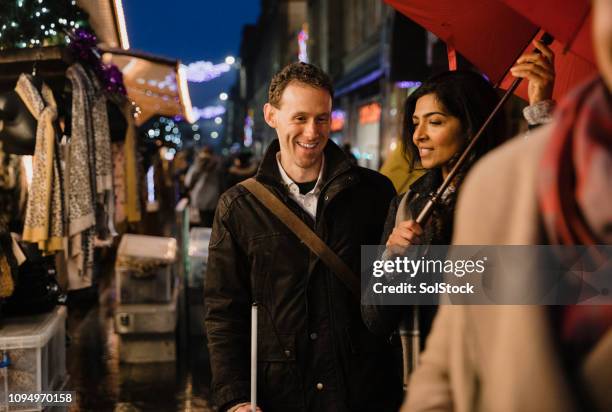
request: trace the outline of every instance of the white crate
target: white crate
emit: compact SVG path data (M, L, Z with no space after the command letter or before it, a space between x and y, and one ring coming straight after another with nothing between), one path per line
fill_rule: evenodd
M117 300L122 303L147 303L170 302L172 298L173 274L172 268L176 258L177 248L177 243L175 238L127 234L122 237L118 250L115 268Z
M163 304L119 304L115 310L115 331L119 334L123 335L128 334L147 334L174 333L177 322L177 309L178 293L179 289L175 287L172 302Z
M51 312L39 315L4 319L0 324L0 359L7 355L10 363L8 367L0 369L0 411L39 411L43 408L26 407L14 404L8 404L7 393L36 392L61 390L66 380L65 330L66 314L66 307L57 307Z
M187 286L193 288L202 287L208 260L208 250L212 229L208 228L195 227L190 230L189 249L189 268L187 280Z

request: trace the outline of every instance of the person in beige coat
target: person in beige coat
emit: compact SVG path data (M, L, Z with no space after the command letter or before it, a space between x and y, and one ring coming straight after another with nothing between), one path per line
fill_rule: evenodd
M602 78L591 80L562 103L554 122L531 133L529 139L516 138L491 153L475 166L467 177L458 201L453 240L458 245L612 244L612 207L612 188L609 183L612 160L612 104L610 98L612 87L612 1L594 0L593 16L595 49ZM411 377L406 399L401 411L500 411L612 411L612 330L610 317L600 316L601 331L583 354L568 353L567 343L562 340L552 321L551 313L560 309L541 306L442 306L437 315L419 366ZM579 218L565 214L564 204L554 204L561 196L551 197L549 192L555 189L572 191ZM576 177L576 188L567 185L560 177L570 168ZM569 144L588 149L587 157L579 150L562 151ZM566 361L569 356L577 362L569 369ZM560 178L543 180L543 176Z

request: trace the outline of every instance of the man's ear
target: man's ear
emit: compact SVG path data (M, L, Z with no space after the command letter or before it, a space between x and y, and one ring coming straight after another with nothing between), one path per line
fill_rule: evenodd
M275 128L276 128L276 120L277 110L274 106L269 103L266 103L263 108L264 118L266 122L270 127Z

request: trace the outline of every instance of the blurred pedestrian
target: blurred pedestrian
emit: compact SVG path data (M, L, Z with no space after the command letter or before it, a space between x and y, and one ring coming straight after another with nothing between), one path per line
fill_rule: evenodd
M352 163L357 164L357 159L353 153L352 150L351 144L350 143L346 143L341 146L342 150Z
M242 181L255 175L258 166L257 162L252 161L252 153L249 151L243 151L233 158L232 164L227 171L226 182L226 188L228 189Z
M194 224L206 227L212 227L213 220L220 194L221 189L220 172L220 162L209 146L205 146L196 156L185 177L185 185L189 191L191 215L191 220Z
M403 411L597 411L612 411L612 306L446 306L440 308L420 364L412 376ZM561 102L552 124L539 128L530 139L515 139L484 158L467 177L457 209L453 243L461 245L608 245L612 243L612 184L612 119L612 1L594 0L592 9L593 39L600 75L577 88ZM534 284L523 284L526 291L533 288Z
M331 79L317 67L304 63L294 63L287 66L272 78L268 101L264 108L264 119L276 131L279 138L270 144L255 179L235 186L222 195L213 228L205 286L206 324L213 379L212 388L214 399L221 410L249 412L249 349L251 305L257 301L259 333L257 396L263 412L292 411L332 412L341 411L396 411L401 401L401 380L395 371L393 355L388 341L369 333L360 316L358 276L353 273L360 273L360 245L378 242L388 206L395 193L389 180L376 172L352 164L337 145L329 139L333 90ZM260 197L249 191L257 186L287 209L283 212L272 212ZM311 231L298 236L278 218L290 215ZM308 245L317 237L328 249L315 255ZM329 264L329 256L336 257L335 265Z

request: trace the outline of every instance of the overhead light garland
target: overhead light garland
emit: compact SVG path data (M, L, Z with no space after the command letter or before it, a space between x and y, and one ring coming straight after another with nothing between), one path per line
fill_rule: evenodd
M198 83L210 81L221 76L221 75L230 71L233 66L225 62L218 64L213 64L212 62L204 61L197 61L184 66L188 81Z
M209 106L202 108L193 107L192 110L194 116L196 120L201 119L212 119L222 115L226 113L226 107L219 105L217 106Z

